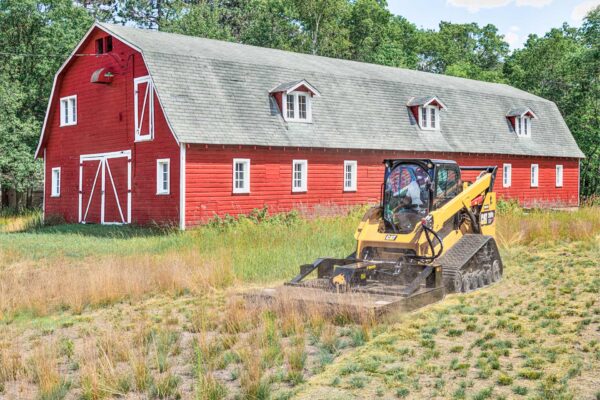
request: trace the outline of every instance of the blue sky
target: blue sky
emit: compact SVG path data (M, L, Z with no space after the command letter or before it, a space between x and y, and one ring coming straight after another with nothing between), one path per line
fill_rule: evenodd
M447 21L455 23L477 22L480 26L491 23L498 27L500 33L505 35L505 40L514 48L521 48L530 33L542 35L552 28L561 26L563 22L580 27L583 16L596 5L600 5L600 0L388 0L389 9L395 14L403 16L421 28L437 28L440 21Z

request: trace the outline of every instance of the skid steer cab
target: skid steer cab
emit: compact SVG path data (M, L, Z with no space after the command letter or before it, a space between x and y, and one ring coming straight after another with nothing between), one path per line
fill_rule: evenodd
M496 207L496 196L493 190L496 173L496 166L481 166L460 167L455 161L428 159L386 159L379 205L366 212L355 232L356 252L344 259L322 258L311 264L302 265L297 276L280 289L268 289L267 297L277 296L283 290L287 299L296 299L303 303L323 303L334 307L341 304L369 309L378 314L393 310L408 311L442 299L447 292L468 292L491 284L501 279L503 266L495 241Z

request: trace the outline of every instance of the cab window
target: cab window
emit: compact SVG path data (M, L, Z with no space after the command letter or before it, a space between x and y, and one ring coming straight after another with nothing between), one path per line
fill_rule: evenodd
M460 171L454 166L439 166L436 173L435 190L435 196L433 204L433 208L435 209L439 208L458 195L462 189L462 184L460 178Z
M429 198L430 177L427 171L417 164L404 163L396 166L388 175L385 186L384 201L384 217L386 221L393 229L396 232L404 233L411 232L415 227L428 213L429 202Z

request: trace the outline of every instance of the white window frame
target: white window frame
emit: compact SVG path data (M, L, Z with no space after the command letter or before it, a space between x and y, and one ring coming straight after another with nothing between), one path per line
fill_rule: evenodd
M555 170L556 175L555 182L556 187L563 187L563 181L564 169L563 165L559 164L557 164Z
M532 124L531 121L532 118L528 116L515 116L515 131L518 137L531 137Z
M153 140L154 134L154 90L151 77L149 75L140 77L134 79L134 118L135 140L137 142ZM148 113L149 117L147 119L149 122L149 127L148 134L142 135L139 134L140 129L139 124L139 105L138 86L147 82L148 97L146 100L147 110L142 110Z
M357 161L353 160L344 160L344 171L343 177L344 181L344 191L349 192L357 191ZM347 175L348 171L348 167L352 167L350 173L351 173L350 180L348 180ZM350 185L348 185L348 181L350 181Z
M530 183L532 188L536 188L539 187L539 165L537 164L531 164L530 175Z
M170 159L157 159L156 185L156 195L170 195L171 174L170 163ZM167 166L167 190L164 189L164 179L162 166L166 164Z
M232 190L234 194L250 193L250 181L251 179L250 174L250 170L251 166L250 159L234 158L232 165ZM243 186L240 188L236 188L236 165L241 163L244 167L244 179L242 182Z
M507 163L503 164L503 187L506 188L510 188L512 184L512 166L510 163Z
M422 130L426 130L435 131L440 130L441 121L440 114L440 110L438 106L420 106L418 109L419 125ZM435 118L436 126L432 128L431 119L432 113L431 111L433 108L435 111Z
M77 125L77 95L72 95L60 99L60 127Z
M308 165L307 160L293 160L292 165L292 192L299 193L303 192L307 192ZM296 182L295 175L296 165L301 165L300 187L295 187L295 180Z
M60 197L61 185L61 169L60 167L56 167L51 169L51 197Z
M282 106L283 110L282 114L285 120L292 122L299 122L312 123L312 97L309 92L298 91L294 91L286 94L285 91L282 96ZM299 97L305 97L306 101L306 119L299 118ZM288 107L287 96L293 96L294 98L293 118L288 117Z

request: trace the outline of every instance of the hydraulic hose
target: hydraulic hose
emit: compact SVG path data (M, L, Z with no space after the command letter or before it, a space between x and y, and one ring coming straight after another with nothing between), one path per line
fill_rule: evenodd
M432 262L436 259L442 254L443 250L443 243L437 232L436 232L425 224L422 224L423 229L432 254L432 256L418 256L412 257L421 261L428 262L428 263ZM430 234L433 235L440 245L440 247L437 253L435 251L435 247L431 238Z

